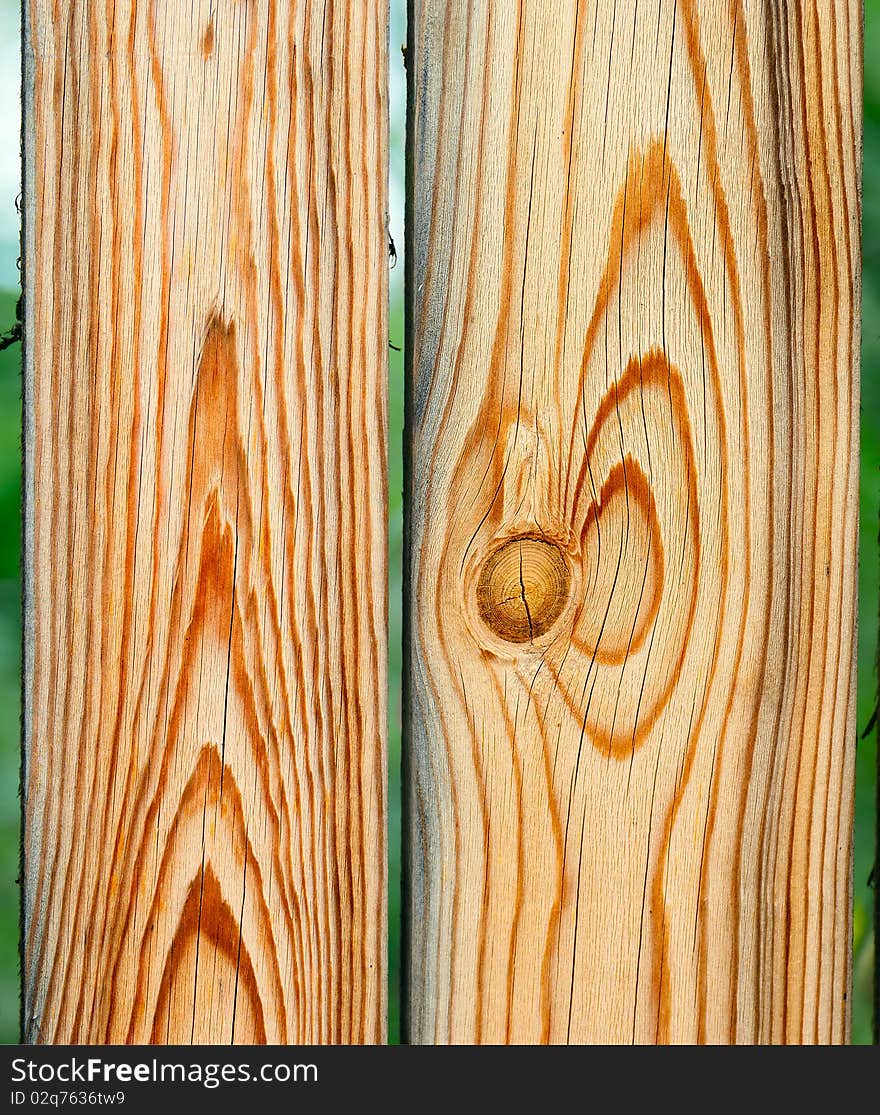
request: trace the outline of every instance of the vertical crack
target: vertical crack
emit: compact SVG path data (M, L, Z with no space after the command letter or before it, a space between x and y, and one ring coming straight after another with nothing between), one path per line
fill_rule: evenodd
M522 548L520 545L519 552L519 578L521 597L525 611L529 629L529 641L534 642L534 633L533 624L528 602L526 589L524 581Z

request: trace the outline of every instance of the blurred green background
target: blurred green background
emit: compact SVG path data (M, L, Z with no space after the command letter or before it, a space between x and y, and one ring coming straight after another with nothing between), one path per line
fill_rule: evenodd
M874 957L873 908L875 890L868 885L874 863L876 826L875 803L877 765L876 732L862 739L877 698L878 583L880 579L880 543L877 532L880 525L880 0L865 0L863 215L863 289L861 390L861 458L858 711L859 746L857 755L854 889L854 953L853 1042L866 1044L872 1040L872 990Z
M18 926L20 635L19 567L20 539L20 346L15 344L0 352L0 1044L18 1041ZM861 543L858 725L860 732L869 721L876 694L875 667L878 607L878 512L880 508L880 0L866 0L864 120L862 411ZM402 474L403 356L390 350L390 441L389 500L390 522L389 660L390 778L390 995L389 1038L398 1040L400 825L400 737ZM19 166L12 154L19 147L19 0L0 0L0 149L9 156L0 163L0 334L15 325L18 291L18 216ZM874 857L876 748L874 736L859 742L856 792L853 1041L870 1043L873 964L873 891L867 883ZM404 0L391 0L391 164L390 197L391 231L400 258L391 273L390 338L395 347L403 348L403 162L405 83L399 46L405 41Z

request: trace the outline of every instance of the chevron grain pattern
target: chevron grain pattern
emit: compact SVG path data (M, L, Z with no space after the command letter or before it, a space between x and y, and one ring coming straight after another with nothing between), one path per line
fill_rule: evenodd
M26 147L24 1035L29 1042L377 1042L385 1034L386 372L386 12L368 0L25 0Z

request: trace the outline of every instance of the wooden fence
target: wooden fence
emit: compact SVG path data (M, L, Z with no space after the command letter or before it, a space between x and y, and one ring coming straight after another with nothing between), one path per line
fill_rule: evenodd
M858 453L861 13L857 0L616 0L410 0L408 40L406 532L404 570L404 933L402 991L406 1038L414 1042L845 1042L849 1025ZM24 1039L43 1042L383 1042L386 1034L386 757L387 13L381 0L25 1Z

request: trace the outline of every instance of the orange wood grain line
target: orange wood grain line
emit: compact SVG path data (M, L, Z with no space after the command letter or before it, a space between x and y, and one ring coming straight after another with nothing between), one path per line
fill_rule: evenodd
M408 511L406 1003L408 1033L415 1042L846 1042L849 1029L857 512L861 21L857 0L698 4L690 0L415 1L409 26Z
M298 0L27 1L25 5L25 289L24 1036L27 1041L61 1043L378 1042L384 1040L386 984L386 682L387 14L381 3Z

